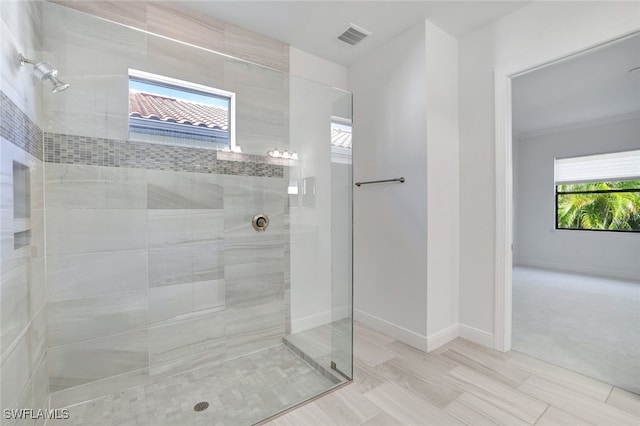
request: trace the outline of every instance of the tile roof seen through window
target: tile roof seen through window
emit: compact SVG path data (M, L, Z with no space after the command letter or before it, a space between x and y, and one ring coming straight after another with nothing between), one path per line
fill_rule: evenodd
M154 120L158 120L171 123L176 123L214 129L228 130L229 126L228 121L228 113L227 109L212 105L208 105L201 103L186 101L154 94L130 90L129 97L129 116Z
M352 141L352 133L348 131L343 130L336 128L331 128L331 145L334 147L346 149L351 149Z

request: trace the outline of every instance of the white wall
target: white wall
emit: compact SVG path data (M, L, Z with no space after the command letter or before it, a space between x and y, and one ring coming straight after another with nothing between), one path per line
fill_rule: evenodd
M495 228L495 194L494 69L522 69L554 59L640 28L640 2L535 2L459 40L460 138L460 266L460 322L484 339L475 339L490 345L494 330Z
M291 46L289 48L289 71L291 75L318 82L327 86L345 90L348 88L348 71L346 67L335 63L301 50Z
M428 225L427 292L427 334L431 340L435 335L447 329L445 340L452 335L456 338L456 329L458 321L459 221L458 112L458 73L457 40L436 26L427 21L426 28L427 127L427 202L428 210L427 221Z
M458 206L457 61L457 43L453 38L426 20L402 33L350 68L349 83L354 95L354 179L358 181L405 177L406 183L363 186L354 190L354 252L355 318L400 340L424 350L430 350L457 336Z
M407 182L364 186L354 189L354 292L355 318L371 325L372 321L391 326L418 337L426 337L427 275L427 132L425 23L421 23L396 37L351 67L349 71L349 84L354 96L354 181L362 181L405 177Z
M514 211L518 225L514 228L515 264L640 280L640 242L637 234L616 232L597 232L562 230L555 230L554 159L568 157L640 149L640 117L629 119L606 123L584 123L578 128L550 131L520 138L513 143L518 145L519 167L514 169L518 184L514 187L519 197Z

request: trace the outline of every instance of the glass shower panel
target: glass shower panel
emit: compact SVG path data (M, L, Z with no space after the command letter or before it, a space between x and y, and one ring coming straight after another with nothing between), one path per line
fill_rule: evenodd
M353 377L353 301L352 240L353 236L352 225L352 195L353 181L352 152L353 148L352 137L352 94L335 89L332 94L331 137L331 228L332 270L331 280L332 302L332 368L348 379Z
M290 168L289 185L291 252L291 335L286 337L286 342L338 384L351 379L352 373L352 341L351 214L351 94L340 90L292 76L290 80L290 148L298 153L299 160Z
M43 92L46 263L50 388L52 409L100 399L109 410L94 413L96 404L81 404L72 409L73 424L118 413L157 424L197 424L202 421L235 425L255 423L351 380L351 180L350 147L344 146L337 164L332 143L333 122L351 123L351 94L247 62L87 15L55 4L43 2L43 57L55 64L72 87L58 95ZM141 136L128 132L135 96L128 83L131 69L190 83L192 88L210 87L234 94L226 124L235 134L235 148L207 148L207 125L195 123L190 109L197 100L171 98L169 92L145 93L146 104L135 113L152 131Z

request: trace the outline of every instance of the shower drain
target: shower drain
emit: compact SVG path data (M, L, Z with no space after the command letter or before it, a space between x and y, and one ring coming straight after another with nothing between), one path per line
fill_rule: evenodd
M194 411L198 412L206 410L209 406L209 403L204 401L196 404L195 403L194 410Z

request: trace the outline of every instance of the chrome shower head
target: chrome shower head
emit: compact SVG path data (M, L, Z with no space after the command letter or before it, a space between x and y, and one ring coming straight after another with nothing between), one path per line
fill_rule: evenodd
M34 66L33 75L43 81L48 80L53 84L52 92L56 93L67 89L70 85L61 81L57 76L58 72L50 63L44 61L38 62L26 58L20 53L19 58L20 64L23 65L26 63L30 64Z

